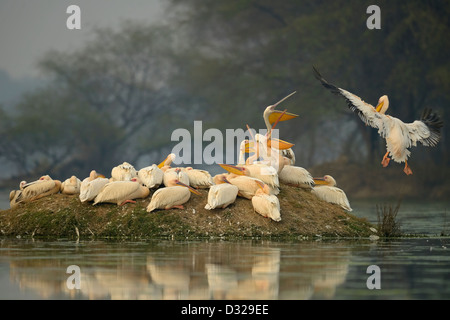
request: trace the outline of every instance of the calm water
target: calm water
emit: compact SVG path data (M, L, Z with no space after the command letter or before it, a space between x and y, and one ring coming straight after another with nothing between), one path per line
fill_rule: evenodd
M447 212L448 202L424 203L403 202L398 215L403 232L428 235L426 238L412 238L388 241L353 240L281 242L271 241L157 241L136 242L72 241L48 241L17 239L0 239L0 299L179 299L208 300L215 299L286 300L311 299L450 299L450 237L436 237L442 232L450 234ZM352 201L353 213L376 223L377 215L374 201ZM67 273L67 268L73 264L80 268L80 289L70 289L66 283L71 274ZM381 289L368 289L367 281L371 274L366 271L371 264L379 267Z

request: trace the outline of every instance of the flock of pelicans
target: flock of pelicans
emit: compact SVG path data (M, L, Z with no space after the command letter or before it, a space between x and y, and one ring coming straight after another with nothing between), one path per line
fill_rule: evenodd
M163 162L136 170L133 165L126 162L111 169L111 177L107 178L94 170L82 181L75 176L62 182L46 175L35 181L28 183L22 180L18 189L10 192L10 207L14 208L20 205L55 193L76 194L81 202L91 202L95 205L102 203L112 203L123 205L136 199L149 197L153 190L151 199L146 209L149 212L159 209L181 208L190 199L191 193L200 194L196 189L209 188L205 210L224 208L233 203L238 196L251 200L254 211L277 222L281 220L279 201L277 197L280 190L280 182L309 190L320 199L339 205L345 210L352 211L344 191L336 187L336 181L329 175L319 178L313 178L307 170L295 165L295 156L291 143L272 137L272 131L279 122L297 118L296 114L274 109L283 101L295 93L295 91L275 104L267 107L262 115L267 128L267 135L256 134L241 142L238 165L219 164L226 172L212 176L208 171L186 167L171 167L176 155L170 154ZM381 137L385 138L387 151L381 162L383 167L389 165L390 157L396 162L405 163L404 170L405 174L410 175L412 171L407 162L411 152L407 149L419 142L425 146L435 146L440 140L443 123L438 116L429 109L425 109L420 120L405 124L399 119L385 114L390 103L385 95L380 98L376 107L366 103L357 96L326 81L314 67L316 77L324 87L345 99L350 109L356 113L366 124L377 129Z

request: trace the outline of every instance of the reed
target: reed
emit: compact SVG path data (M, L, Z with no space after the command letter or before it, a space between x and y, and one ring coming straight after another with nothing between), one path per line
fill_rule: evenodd
M401 203L400 199L394 208L391 204L385 205L387 204L381 205L376 205L378 221L378 230L380 235L386 237L395 237L401 235L400 224L397 218L398 213Z

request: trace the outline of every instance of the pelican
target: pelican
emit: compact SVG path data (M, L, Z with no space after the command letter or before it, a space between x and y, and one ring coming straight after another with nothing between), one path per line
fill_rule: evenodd
M20 201L22 193L22 190L12 190L10 193L9 197L10 203L10 208L13 209L17 207L21 201Z
M134 167L134 166L130 164L127 162L123 162L122 164L117 166L112 169L111 174L111 181L129 181L133 178L137 177L137 172Z
M282 150L282 156L288 159L289 161L289 165L295 166L295 160L296 162L295 154L292 149L293 148L289 148L289 149Z
M239 196L246 198L250 200L255 195L258 190L262 188L267 195L271 193L269 186L260 180L259 179L242 175L234 175L227 178L229 182L233 185L237 186L239 190L238 195Z
M100 203L115 203L118 205L123 205L127 203L134 203L136 202L132 199L145 198L150 194L150 189L142 185L142 180L141 182L139 178L135 177L128 181L115 181L107 183L98 194L95 198L93 205Z
M217 208L225 208L229 205L235 202L239 190L237 186L233 185L226 179L225 175L217 177L215 185L211 186L209 190L208 195L207 203L205 209L209 210Z
M183 183L187 185L190 185L189 177L187 173L179 167L174 167L176 168L169 168L164 171L163 179L163 183L166 187L173 186L173 181L178 180Z
M195 188L208 188L212 186L213 182L211 174L207 171L206 170L194 169L191 167L187 167L182 169L182 170L188 175L189 185Z
M312 189L315 185L313 178L309 172L305 169L301 167L289 165L285 165L279 174L279 179L282 183L303 188L308 189Z
M225 164L219 164L221 167L231 173L238 175L243 175L261 180L261 181L269 186L271 193L275 194L279 194L279 181L278 174L275 168L269 165L261 163L256 163L252 164L240 165L237 166Z
M274 195L270 195L266 193L262 188L259 188L251 199L254 210L262 216L270 218L275 221L281 221L280 204L278 198Z
M64 194L72 195L73 194L79 194L80 192L81 183L80 179L75 176L71 176L71 178L65 180L61 185L61 193Z
M336 187L336 182L334 178L330 175L326 175L322 178L314 178L315 186L311 192L316 195L319 199L341 206L345 210L351 212L353 208L351 208L347 197L345 193L342 189Z
M279 104L297 92L295 91L293 92L276 103L267 107L263 113L263 117L267 130L268 136L272 135L271 134L272 128L272 124L280 121L284 121L292 119L298 117L298 115L290 113L284 111L284 112L275 109Z
M187 202L190 198L191 193L199 195L201 194L195 189L188 185L183 183L176 179L171 181L170 186L166 187L156 190L152 197L150 202L146 209L148 213L158 209L164 209L168 210L173 208L184 209L183 204Z
M151 189L153 188L157 188L161 185L163 181L164 171L157 166L159 165L154 164L153 165L145 167L140 169L137 174L145 186Z
M285 165L288 165L292 162L288 158L283 156L282 151L270 146L268 137L260 134L255 134L255 141L258 146L260 152L260 156L266 161L273 167L277 170L277 173L280 173Z
M28 183L23 186L23 190L21 196L20 202L28 202L36 200L49 195L54 194L59 192L61 187L61 181L57 180L53 180L49 175L44 175L39 180Z
M170 153L159 165L158 163L158 168L162 169L163 168L170 168L171 165L174 160L175 160L176 156L174 153Z
M411 152L407 149L418 144L418 142L425 146L435 147L441 138L440 130L443 126L443 122L436 113L433 113L431 109L425 108L420 119L410 123L405 123L394 117L385 114L389 106L389 101L386 95L381 96L375 108L357 96L343 89L337 87L327 82L313 66L315 76L322 84L326 88L335 94L341 96L346 99L349 108L358 115L365 124L377 129L380 136L386 140L386 147L387 151L383 157L381 163L383 167L388 166L390 160L389 154L396 163L405 163L404 170L405 174L411 175L412 171L407 162Z
M106 178L102 175L97 173L96 170L91 170L89 177L85 178L82 182L81 181L79 198L81 202L91 201L95 199L95 198L104 186L109 183L109 179Z

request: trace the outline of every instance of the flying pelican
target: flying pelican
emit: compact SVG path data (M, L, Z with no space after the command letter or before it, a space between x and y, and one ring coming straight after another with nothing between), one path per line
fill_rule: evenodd
M61 187L61 181L57 180L53 180L49 175L44 175L39 180L28 183L23 186L23 190L21 196L20 202L28 202L36 200L49 195L54 194L59 192Z
M151 189L153 188L157 188L161 185L163 181L164 171L157 166L159 165L154 164L153 165L145 167L140 169L137 174L145 186Z
M93 205L100 203L115 203L118 205L123 205L129 202L134 203L136 202L132 199L145 198L150 194L150 189L142 185L142 181L137 177L133 177L130 181L115 181L107 183L98 194L95 198Z
M79 194L80 192L81 183L80 179L75 176L71 176L71 178L65 180L61 185L61 193L64 194L72 195L73 194Z
M169 168L164 171L163 179L163 183L166 187L173 186L173 181L178 180L183 183L187 185L190 185L189 177L187 173L182 169L184 168L176 167L174 168Z
M404 170L405 174L411 175L412 171L408 164L407 160L411 152L407 149L412 146L416 146L418 141L425 146L435 147L441 138L440 128L443 128L443 122L438 115L428 108L424 109L421 118L411 123L405 123L394 117L385 114L389 106L389 101L386 94L379 98L378 104L375 108L357 96L343 89L337 87L327 82L313 66L315 77L321 82L324 87L328 89L333 93L341 96L346 99L349 108L359 116L365 124L377 129L380 136L386 140L386 147L387 151L381 162L383 167L388 166L390 160L389 154L396 163L405 163Z
M81 181L79 198L81 202L91 201L95 199L98 194L105 185L110 182L109 179L105 178L104 175L98 174L95 169L90 172L90 176L86 178Z
M132 178L137 177L137 172L134 167L134 166L130 164L127 162L123 162L122 164L117 166L112 169L111 174L111 181L130 181Z
M187 167L182 169L182 170L188 175L189 185L195 188L208 188L212 186L213 182L211 174L207 171L206 170L194 169L191 167Z
M282 183L303 188L308 189L312 189L315 184L313 178L309 172L305 169L301 167L289 165L285 165L279 174L279 179Z
M314 178L315 186L311 192L316 195L319 199L341 206L345 210L351 212L353 208L351 208L347 197L345 193L342 189L336 187L336 182L334 178L330 175L326 175L322 178Z
M209 210L217 208L225 208L229 205L235 202L239 190L237 186L233 185L226 179L225 174L217 177L215 181L215 185L211 186L209 190L208 195L207 203L205 209Z
M280 204L278 198L274 195L269 195L260 187L255 194L251 199L254 210L262 216L270 218L275 221L281 221Z
M191 192L200 196L200 192L188 185L183 183L176 179L177 180L172 180L169 186L156 190L152 197L150 202L146 209L148 213L158 209L164 209L168 210L173 208L184 209L183 204L187 202L190 198Z

